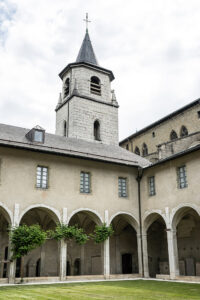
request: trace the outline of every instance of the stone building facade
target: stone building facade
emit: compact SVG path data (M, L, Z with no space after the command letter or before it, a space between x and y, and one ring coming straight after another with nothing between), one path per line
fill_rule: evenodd
M176 121L179 114L175 114L172 123L167 119L154 127L156 142L150 146L150 142L143 140L152 152L156 152L156 145L165 143L165 155L153 162L118 145L118 104L110 84L114 77L112 72L99 66L87 31L75 64L69 64L60 74L62 81L62 89L56 109L56 134L48 134L39 126L29 129L0 124L0 282L19 282L20 270L24 268L25 282L76 279L80 276L91 278L125 278L142 277L179 278L185 276L198 280L200 273L200 245L199 230L200 226L199 177L199 164L198 123L194 116L194 128L190 127L189 119L198 112L198 100L180 114L191 114L188 119ZM40 224L43 229L54 229L57 223L81 226L89 235L94 229L95 225L112 224L115 234L102 244L96 244L91 240L82 246L69 242L48 240L44 245L34 250L22 260L10 261L11 250L7 228L24 224ZM164 132L167 137L172 128L177 131L182 124L187 128L188 134L173 141L174 152L167 151L169 147L161 132L165 121L168 127ZM151 127L143 134L150 139ZM190 139L191 143L185 143L186 139Z

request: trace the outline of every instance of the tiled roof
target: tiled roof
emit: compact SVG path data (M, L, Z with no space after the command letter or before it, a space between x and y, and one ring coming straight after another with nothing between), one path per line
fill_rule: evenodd
M132 166L137 166L144 167L150 165L150 162L147 160L118 146L110 145L103 144L99 142L89 142L84 140L73 138L68 138L53 134L45 133L45 140L44 144L34 142L30 142L25 136L30 129L27 129L10 125L0 124L0 145L19 148L36 151L55 154L60 155L64 155L88 159L103 161L120 164Z

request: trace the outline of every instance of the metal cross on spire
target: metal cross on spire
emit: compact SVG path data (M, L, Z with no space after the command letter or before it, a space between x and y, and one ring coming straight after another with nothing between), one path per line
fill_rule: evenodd
M91 22L88 18L88 13L86 13L86 19L84 19L82 20L86 22L86 31L88 31L88 23Z

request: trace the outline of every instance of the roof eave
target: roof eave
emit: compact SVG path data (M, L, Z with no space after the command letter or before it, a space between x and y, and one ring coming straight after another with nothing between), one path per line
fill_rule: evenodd
M63 80L63 78L66 72L70 69L74 67L78 67L83 66L88 67L92 69L97 69L97 70L108 74L110 78L111 81L115 79L114 75L112 71L101 67L90 63L84 62L73 62L75 63L70 63L59 73L59 77Z

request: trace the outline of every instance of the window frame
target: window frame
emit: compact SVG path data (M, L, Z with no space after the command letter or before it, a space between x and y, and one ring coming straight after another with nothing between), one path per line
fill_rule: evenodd
M36 167L36 188L39 189L45 190L49 189L49 168L48 166L38 165ZM46 174L47 172L46 179L46 184L47 185L43 186L43 177L44 169L45 169L47 170ZM38 183L38 175L39 177L38 170L40 167L41 169L41 173L40 178Z
M128 179L127 177L119 176L118 179L118 194L119 198L128 198ZM123 190L124 189L122 185L123 181L124 181L125 185L125 194Z
M184 164L185 165L178 166L177 169L177 185L178 189L183 189L188 187L187 174L186 165Z
M148 179L148 195L151 197L156 195L156 191L155 180L155 175L151 175L153 176L149 176Z
M80 188L79 190L81 194L91 194L91 173L87 171L80 171ZM85 179L86 175L88 175L88 186L87 189L85 185L86 177ZM83 174L83 178L82 177ZM83 183L82 182L83 179Z

